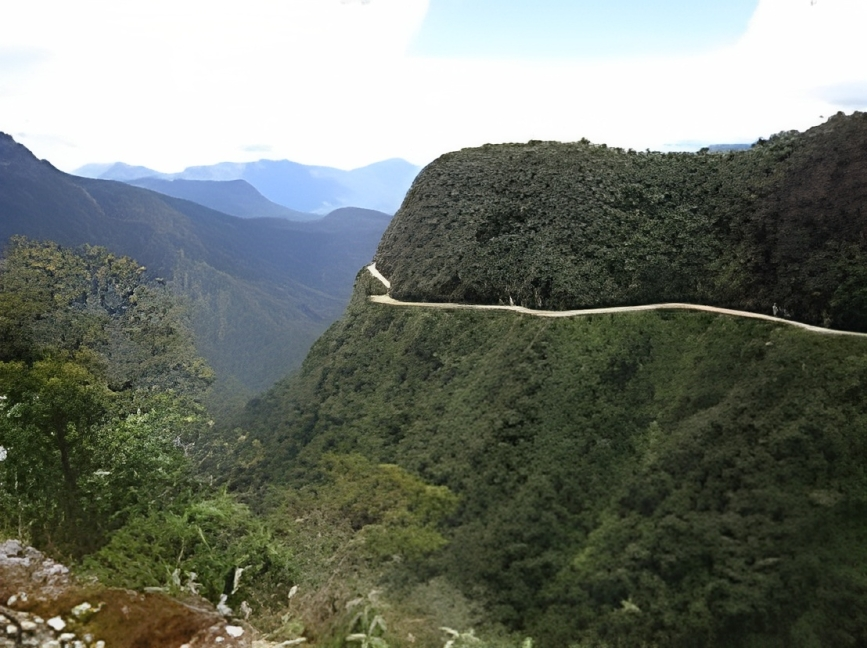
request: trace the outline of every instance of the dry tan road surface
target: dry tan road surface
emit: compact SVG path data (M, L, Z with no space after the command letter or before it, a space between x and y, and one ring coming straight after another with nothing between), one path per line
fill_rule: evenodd
M799 322L756 313L696 304L670 303L557 311L535 310L519 306L505 305L484 305L432 302L412 302L398 301L387 295L372 295L368 298L372 302L394 306L417 307L452 310L460 309L479 310L493 310L510 311L538 317L571 317L601 314L622 313L656 310L681 310L704 311L738 317L757 319L793 326L817 333L831 335L841 335L861 337L867 337L867 333L859 333L813 326ZM368 271L389 290L392 284L376 269L375 262L367 266Z

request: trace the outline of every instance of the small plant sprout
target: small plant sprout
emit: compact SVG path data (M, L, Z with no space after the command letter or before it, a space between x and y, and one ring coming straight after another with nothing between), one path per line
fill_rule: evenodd
M361 611L354 616L349 626L350 629L358 628L360 632L354 632L346 636L345 642L360 642L360 648L388 648L388 643L381 637L387 630L384 618L376 612L374 606L377 602L377 591L373 590L365 597L354 599L347 604L347 610L364 603L366 597L368 602Z
M445 627L439 628L450 636L449 637L442 648L468 648L472 646L480 646L482 642L474 633L472 629L466 632L460 632L451 628Z
M621 601L621 611L626 613L639 614L641 613L641 610L632 600L630 596L628 599Z

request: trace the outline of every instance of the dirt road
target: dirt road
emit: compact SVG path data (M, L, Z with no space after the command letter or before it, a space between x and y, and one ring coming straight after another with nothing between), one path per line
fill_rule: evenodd
M599 314L622 313L655 310L682 310L703 311L733 316L764 320L797 327L820 334L867 337L867 333L859 333L818 327L799 322L756 313L696 304L670 303L558 311L536 310L514 305L483 305L430 302L410 302L398 301L387 295L371 295L369 301L393 306L418 307L452 310L458 309L511 311L523 314L540 317L573 317ZM382 283L388 290L392 284L376 269L375 262L366 267L371 274Z

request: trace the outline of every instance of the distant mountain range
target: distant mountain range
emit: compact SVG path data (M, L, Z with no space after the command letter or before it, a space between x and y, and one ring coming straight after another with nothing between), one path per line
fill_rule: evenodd
M272 215L297 220L306 220L302 213L323 215L338 208L351 206L377 210L390 214L395 213L420 168L400 159L391 159L349 171L328 167L304 165L286 160L276 161L268 160L246 163L221 163L213 165L189 167L180 173L166 174L141 166L131 166L123 163L86 165L73 172L79 176L98 179L115 180L146 187L160 192L201 202L210 193L235 196L230 202L239 202L245 206L235 216L250 217L249 191L236 184L229 188L221 187L221 183L240 180L245 181L267 200L294 211L296 215L276 214ZM215 184L191 186L165 183L169 181L207 181ZM234 192L247 192L242 200Z
M105 246L115 253L130 256L147 266L151 276L164 278L178 292L187 298L192 307L192 322L199 349L218 373L220 401L242 400L298 366L311 343L344 311L358 269L370 260L391 215L359 208L342 208L308 223L282 218L242 219L186 200L115 181L85 178L63 173L46 161L40 161L8 135L0 133L0 246L14 234L71 245L90 244ZM235 195L256 192L243 181L215 183L153 179L192 196L202 185L215 185ZM226 201L226 211L234 209L231 199ZM272 204L271 210L289 210Z
M231 215L243 218L254 218L258 217L281 218L298 221L315 220L323 215L297 211L275 203L267 199L248 182L240 179L223 181L205 180L164 179L156 177L144 177L127 181L128 184L152 190L165 195L186 199Z
M745 143L736 143L734 144L712 144L707 147L710 152L717 153L747 150L753 145Z

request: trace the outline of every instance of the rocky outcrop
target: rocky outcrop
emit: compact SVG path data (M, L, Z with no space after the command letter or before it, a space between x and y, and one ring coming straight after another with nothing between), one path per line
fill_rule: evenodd
M68 569L38 551L15 540L0 542L0 648L35 646L42 648L136 648L151 647L212 648L247 648L252 645L249 629L228 622L206 601L199 599L180 601L159 593L141 593L125 590L104 588L95 583L79 582L73 578Z

